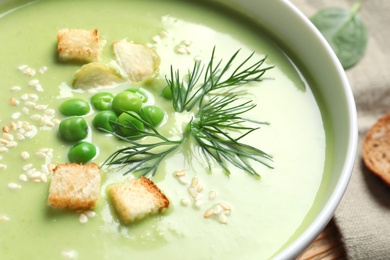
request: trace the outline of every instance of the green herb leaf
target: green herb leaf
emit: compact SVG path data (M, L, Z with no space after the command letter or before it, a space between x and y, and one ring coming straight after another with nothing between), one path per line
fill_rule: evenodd
M360 3L356 3L351 10L346 10L339 8L329 8L321 10L312 17L311 18L312 23L315 25L329 43L339 59L344 69L347 69L355 65L364 55L367 43L368 37L366 28L358 13L360 9Z
M187 122L187 129L179 140L171 140L160 134L153 124L139 117L127 114L145 125L145 129L139 129L131 121L127 126L117 122L112 122L118 128L124 128L136 134L132 136L123 137L112 131L112 134L129 143L130 145L113 153L103 164L131 164L127 172L139 172L143 175L150 173L154 176L159 165L167 155L176 150L191 139L187 137L193 137L201 149L210 169L212 161L216 162L226 173L230 174L228 163L252 175L259 176L258 172L253 168L250 162L257 162L271 168L272 157L261 150L241 142L241 139L259 128L249 126L249 124L267 124L242 117L242 115L255 107L251 100L240 102L240 91L237 91L237 87L248 83L260 82L264 73L273 67L262 67L265 58L250 65L247 64L253 56L253 53L237 66L233 67L235 60L240 51L235 53L223 67L221 61L214 65L215 47L206 67L197 61L194 65L193 69L188 71L186 82L181 78L178 71L174 72L171 67L171 77L166 79L172 94L172 104L175 111L180 112L195 110L196 115ZM98 130L109 132L105 129Z

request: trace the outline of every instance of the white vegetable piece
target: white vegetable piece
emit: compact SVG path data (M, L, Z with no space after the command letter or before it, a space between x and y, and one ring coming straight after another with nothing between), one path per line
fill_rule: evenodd
M119 64L122 68L128 77L132 82L136 82L144 80L152 75L158 68L160 64L160 58L152 49L145 45L128 42L124 40L114 42L113 47L116 58Z

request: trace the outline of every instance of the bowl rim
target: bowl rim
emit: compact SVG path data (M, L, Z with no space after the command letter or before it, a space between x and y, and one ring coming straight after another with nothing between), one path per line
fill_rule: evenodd
M343 90L345 95L345 99L347 104L349 119L346 123L349 127L348 149L342 170L335 187L329 198L314 220L302 234L283 250L274 256L274 259L291 259L292 257L296 257L306 249L310 245L326 226L333 216L345 193L351 177L356 157L358 138L358 130L356 106L351 87L344 69L333 50L327 41L314 25L311 22L296 6L289 1L283 0L282 3L284 7L289 9L296 19L300 19L311 33L319 42L322 48L329 58L335 67L342 83Z

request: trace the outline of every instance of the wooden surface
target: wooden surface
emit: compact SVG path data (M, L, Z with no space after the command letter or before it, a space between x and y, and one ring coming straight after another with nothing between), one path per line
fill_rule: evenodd
M312 259L317 260L346 259L346 252L342 242L340 232L333 219L329 223L324 230L315 240L296 260L301 260Z

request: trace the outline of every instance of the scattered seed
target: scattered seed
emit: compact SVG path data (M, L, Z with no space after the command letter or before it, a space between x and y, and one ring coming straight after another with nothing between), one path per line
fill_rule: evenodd
M88 218L94 218L96 216L96 212L92 211L89 211L85 212L85 213Z
M0 170L4 170L7 169L7 165L3 164L0 164Z
M5 146L9 148L16 147L17 146L17 142L15 141L11 141Z
M193 178L191 183L191 187L195 188L196 187L197 187L199 182L197 178Z
M2 129L4 133L8 133L10 130L9 126L4 126Z
M10 218L8 216L4 215L0 215L0 222L3 222L10 221Z
M21 185L20 185L16 183L8 183L8 188L13 189L21 189Z
M214 191L210 191L209 194L209 198L210 200L214 200L216 197L216 192Z
M83 224L88 222L88 218L84 213L80 214L79 221L79 222Z
M182 206L187 206L191 203L190 199L186 198L183 198L183 200L182 198L180 202Z
M210 209L206 210L204 214L204 218L208 218L212 216L214 214L213 209Z
M55 114L55 110L53 109L46 109L44 112L45 115L50 116L54 115Z
M31 169L32 169L33 165L34 164L29 163L31 164L28 164L24 165L22 169L25 171L27 171Z
M77 252L73 250L69 250L71 251L63 251L61 252L61 256L65 258L66 259L76 259L77 257Z
M48 69L48 67L44 66L39 69L39 73L44 74Z
M221 203L218 205L220 205L222 209L226 211L230 211L231 209L231 207L225 203Z
M0 152L8 152L9 149L7 147L1 146L0 147Z
M11 117L11 118L15 120L19 118L21 114L21 112L16 112L12 114Z
M27 175L23 174L20 174L19 176L19 180L24 181L24 182L28 181L28 179Z
M27 101L23 104L27 107L35 107L36 105L36 103L32 101Z
M39 84L39 80L35 79L33 79L28 82L28 86L34 87Z
M42 173L40 176L41 181L45 183L47 182L47 175Z
M29 109L27 107L23 107L22 110L23 113L25 114L29 114Z
M175 171L175 176L179 177L184 176L187 174L186 170L181 170L176 172Z
M26 160L30 158L30 154L26 151L23 151L21 154L22 159Z
M11 97L9 101L10 105L15 106L19 104L19 102L16 98L12 97Z
M19 86L14 86L10 88L12 89L10 90L17 92L15 91L20 91L21 89L21 87Z

